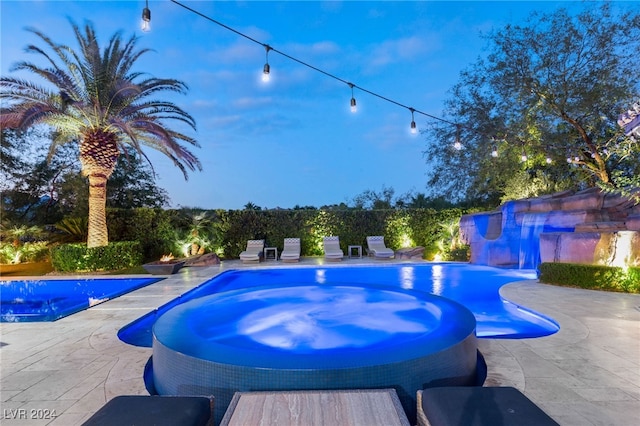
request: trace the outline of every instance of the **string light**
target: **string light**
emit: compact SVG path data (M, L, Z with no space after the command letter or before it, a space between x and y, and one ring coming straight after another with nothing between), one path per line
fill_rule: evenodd
M350 86L352 95L350 102L350 106L351 112L355 113L357 111L356 100L354 97L353 88L354 90L354 84L350 83L347 84Z
M148 7L148 0L146 0L146 5L142 12L141 25L141 27L142 31L146 32L150 31L151 27L150 20L151 22L151 13L149 8Z
M453 144L454 149L458 150L458 151L462 149L462 144L460 140L460 125L458 124L456 124L456 134L455 138L454 145Z
M268 51L272 51L302 65L343 83L348 85L353 84L353 87L358 89L373 96L401 107L412 110L412 113L417 113L435 120L450 124L455 125L453 122L410 107L406 105L377 93L357 85L305 62L273 47L267 45L241 32L218 21L184 4L177 0L171 0L171 2L209 21L255 43L268 47ZM415 133L418 132L416 127Z
M524 146L523 147L522 151L521 160L522 162L526 162L528 159Z
M356 100L354 96L354 87L368 94L388 102L407 109L411 112L411 119L410 130L411 134L417 134L418 130L415 121L415 112L429 118L445 123L456 126L456 138L453 145L456 150L461 150L463 146L460 139L460 129L461 125L416 109L350 82L330 73L291 56L286 53L274 48L255 39L206 15L184 4L177 0L171 0L171 2L211 22L228 30L257 44L264 46L265 50L266 60L263 70L262 80L266 82L270 80L270 66L268 62L268 56L270 51L277 53L299 64L314 70L329 77L346 84L351 88L352 94L350 101L350 107L352 112L357 112ZM143 28L149 29L150 17L150 12L147 6L143 11ZM494 145L490 155L495 158L499 156L497 147ZM566 162L571 163L579 161L579 157L572 158L568 157ZM523 162L528 159L523 146L523 153L521 157ZM545 161L550 165L552 161L548 155Z
M548 154L546 157L546 162L547 164L551 164L553 162L551 157Z
M414 112L415 112L414 108L412 108L410 107L409 109L411 113L412 119L410 125L410 130L411 134L417 134L417 127L414 118Z
M265 82L269 82L270 80L270 66L268 62L268 55L270 50L272 50L272 49L268 44L264 44L265 50L266 61L264 66L263 68L263 72L262 81Z

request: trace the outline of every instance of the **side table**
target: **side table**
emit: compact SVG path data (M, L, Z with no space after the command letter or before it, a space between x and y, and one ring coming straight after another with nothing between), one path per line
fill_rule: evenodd
M362 258L362 246L360 245L349 245L348 248L348 257L351 258ZM355 254L352 253L356 252L355 253Z
M277 247L266 247L264 250L265 261L270 260L278 261L278 251ZM269 256L271 252L272 256Z

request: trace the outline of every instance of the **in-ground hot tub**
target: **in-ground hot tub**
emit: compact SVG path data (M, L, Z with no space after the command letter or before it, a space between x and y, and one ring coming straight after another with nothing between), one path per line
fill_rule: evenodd
M411 421L415 420L415 394L418 389L438 385L474 385L477 381L476 319L469 310L457 302L422 292L389 287L338 285L300 285L243 288L198 298L174 307L159 317L153 328L153 383L156 392L162 395L216 395L216 422L220 421L235 391L325 389L395 388Z

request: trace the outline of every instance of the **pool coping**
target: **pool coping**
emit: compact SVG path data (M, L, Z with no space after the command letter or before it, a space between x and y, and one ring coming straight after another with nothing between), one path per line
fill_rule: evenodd
M557 334L541 338L514 340L480 338L478 343L488 365L487 385L515 386L562 425L633 424L640 415L640 295L602 292L551 286L528 280L505 285L500 293L509 300L555 319L562 328ZM3 425L80 425L109 400L118 395L148 395L141 377L152 350L128 345L117 339L117 330L147 312L226 270L233 269L318 266L324 264L322 258L304 259L300 264L265 262L255 265L244 265L238 261L224 261L218 266L184 268L163 280L57 321L48 323L0 323L0 395ZM364 259L349 259L331 267L361 264L417 263Z

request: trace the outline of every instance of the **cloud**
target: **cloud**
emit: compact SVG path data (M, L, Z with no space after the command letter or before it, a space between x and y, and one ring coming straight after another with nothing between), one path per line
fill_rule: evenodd
M370 65L376 67L380 67L398 62L404 62L413 60L431 49L424 38L417 36L412 36L395 40L388 40L372 48L371 54L368 56L371 58Z
M232 102L232 106L235 108L246 109L259 108L273 103L273 97L243 97L239 98Z

